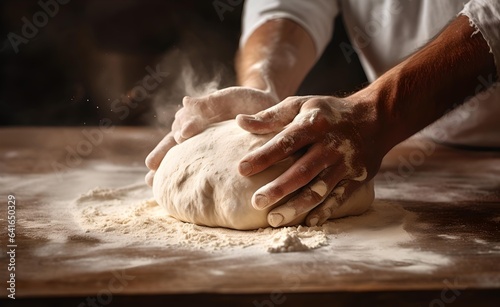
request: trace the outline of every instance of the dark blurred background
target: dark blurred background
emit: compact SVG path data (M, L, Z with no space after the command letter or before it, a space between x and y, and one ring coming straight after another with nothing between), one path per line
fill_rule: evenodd
M196 95L216 86L220 88L234 85L234 59L238 44L243 3L232 7L234 1L156 0L90 0L86 1L48 0L1 0L0 5L0 33L2 38L0 56L0 125L97 125L105 118L117 125L168 125L185 94ZM343 95L360 87L367 81L357 58L348 64L339 47L340 42L348 42L341 18L336 21L334 38L321 59L302 85L299 94L332 94ZM149 80L149 88L144 88L142 81L152 71L161 71L161 76Z

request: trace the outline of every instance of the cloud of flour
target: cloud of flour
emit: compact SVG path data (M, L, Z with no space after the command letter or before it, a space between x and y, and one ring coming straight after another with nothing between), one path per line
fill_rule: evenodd
M170 128L176 112L182 107L182 100L184 96L200 97L213 92L227 85L227 80L223 82L223 79L231 79L232 77L228 70L222 64L215 62L209 63L201 59L193 59L192 55L177 51L173 51L166 55L160 63L164 70L170 72L170 81L159 89L152 99L152 103L153 111L156 113L157 125L164 128Z

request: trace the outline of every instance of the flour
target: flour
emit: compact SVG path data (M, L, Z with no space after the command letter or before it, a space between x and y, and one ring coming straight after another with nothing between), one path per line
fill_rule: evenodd
M451 240L455 240L460 239L458 236L443 234L439 234L441 235L436 235L439 237L445 239Z
M269 247L267 251L271 253L289 252L304 251L309 250L308 246L303 243L300 238L296 233L287 233L285 234L280 234L276 236L272 239L273 245Z
M189 223L185 223L168 216L165 210L156 203L153 198L145 200L151 193L149 189L142 184L137 184L116 189L95 188L77 198L74 203L77 208L75 218L85 234L92 234L105 241L147 242L164 246L180 246L197 249L217 250L230 247L246 247L254 245L266 245L270 237L276 237L286 235L284 230L289 230L298 236L297 241L304 242L304 249L312 249L320 247L326 239L323 233L302 227L277 229L267 228L254 231L238 231L222 228L215 228L200 226Z
M274 229L269 227L248 231L241 231L222 228L213 228L181 222L168 216L164 210L151 197L151 190L142 183L114 189L96 188L78 197L73 203L72 211L80 232L71 235L82 235L90 239L116 246L143 245L190 250L201 250L213 253L224 253L229 252L233 255L249 253L271 253L294 252L293 254L326 253L330 260L348 268L363 265L413 272L427 272L442 266L451 264L451 260L445 256L420 249L411 235L405 230L405 226L415 220L416 215L391 202L375 201L373 208L363 215L344 218L327 222L322 227L311 227L297 226Z
M278 231L271 239L267 251L271 253L306 251L328 245L328 239L326 234L320 227L307 227L300 226L296 227L285 227Z

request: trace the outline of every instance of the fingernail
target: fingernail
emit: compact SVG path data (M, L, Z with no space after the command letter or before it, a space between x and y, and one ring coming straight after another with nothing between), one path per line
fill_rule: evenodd
M239 166L239 170L240 174L244 176L248 175L252 172L253 168L251 164L250 163L245 161L246 162L241 162Z
M317 193L320 197L322 197L326 194L328 190L326 189L328 188L326 184L323 180L319 180L310 188L313 192Z
M317 226L317 225L319 221L320 220L316 217L312 218L309 221L309 225L310 227L314 227Z
M270 225L277 227L291 222L297 218L297 213L296 209L287 207L281 207L276 209L269 213L269 221L275 221L272 223L270 222Z
M248 119L256 119L255 115L251 114L242 114L240 115Z
M262 120L256 116L254 115L243 115L243 119L247 121L254 122L261 122Z
M269 200L267 196L260 194L259 194L254 197L254 203L256 208L259 209L263 209L267 207L269 203Z
M284 216L278 213L270 213L268 217L268 221L271 226L275 227L279 227L283 221L284 220Z

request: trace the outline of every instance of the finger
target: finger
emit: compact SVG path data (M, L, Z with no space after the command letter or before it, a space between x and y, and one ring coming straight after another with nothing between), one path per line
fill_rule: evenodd
M344 180L339 183L333 190L327 198L318 206L311 211L306 218L306 225L311 227L316 226L322 225L325 221L329 219L333 211L339 207L346 189L346 186L348 181Z
M177 112L175 116L174 122L172 124L172 131L174 140L179 144L183 142L196 133L191 130L198 130L199 128L194 126L196 125L192 119L190 120L192 117L185 108L183 108Z
M186 138L182 137L182 132L181 134L182 129L185 124L192 116L186 108L187 107L183 107L175 113L174 121L173 121L172 125L172 129L173 137L178 144L179 144L186 140ZM183 99L183 103L184 105L184 101Z
M316 206L324 201L342 177L343 172L339 171L338 167L331 167L326 169L309 184L301 189L298 194L293 197L283 205L281 205L270 211L268 215L268 221L271 226L277 227L292 223L297 220L298 217L302 216L315 208Z
M185 96L183 100L184 109L180 110L176 115L176 120L173 125L173 130L177 132L174 136L177 142L180 143L200 133L205 130L207 126L213 123L218 122L224 119L229 119L228 116L221 116L217 111L213 109L214 103L214 95L209 95L204 97L196 98Z
M148 186L151 187L153 186L153 182L154 176L156 172L151 170L146 174L145 179L145 181Z
M305 186L329 166L323 162L325 158L324 149L321 144L317 144L312 147L287 170L271 182L262 187L255 192L252 198L252 205L257 209L264 209L276 203L286 196ZM337 182L334 182L329 191L335 186Z
M184 141L198 134L204 130L206 130L205 129L207 125L206 121L201 118L197 116L196 117L186 122L179 131L178 141L177 139L175 140L179 142L179 143Z
M180 130L182 126L183 118L187 115L184 115L186 111L187 110L183 107L175 113L174 120L171 127L171 132L173 135L173 136L177 143L181 143L177 140L177 135L178 133L180 137Z
M170 149L177 144L173 137L172 132L169 132L158 144L149 154L146 158L145 161L146 166L151 170L157 170L161 162L165 156Z
M290 97L276 105L257 113L254 115L245 115L241 114L236 117L237 122L240 127L252 133L259 134L266 134L279 131L281 130L292 121L299 112L301 107L305 100L305 98Z
M344 217L350 215L356 215L361 214L369 208L375 198L373 180L366 182L360 182L351 180L347 180L342 182L336 187L325 201L310 212L306 218L306 225L311 226L319 226L325 223L328 219Z
M199 115L208 118L215 116L218 112L214 108L217 104L218 96L213 94L209 94L209 95L201 97L195 97L185 96L183 99L183 105L189 112L191 114Z
M182 103L183 107L187 108L192 107L196 104L197 100L194 98L190 96L184 96L182 100Z
M183 107L177 111L174 116L174 120L172 124L172 130L176 130L180 128L182 122L186 116L185 113L186 113L186 109L187 108Z
M283 160L311 143L313 140L314 135L308 132L303 126L295 125L291 125L275 136L265 144L242 158L238 166L239 172L242 176L250 176L260 172L275 164L277 162Z

